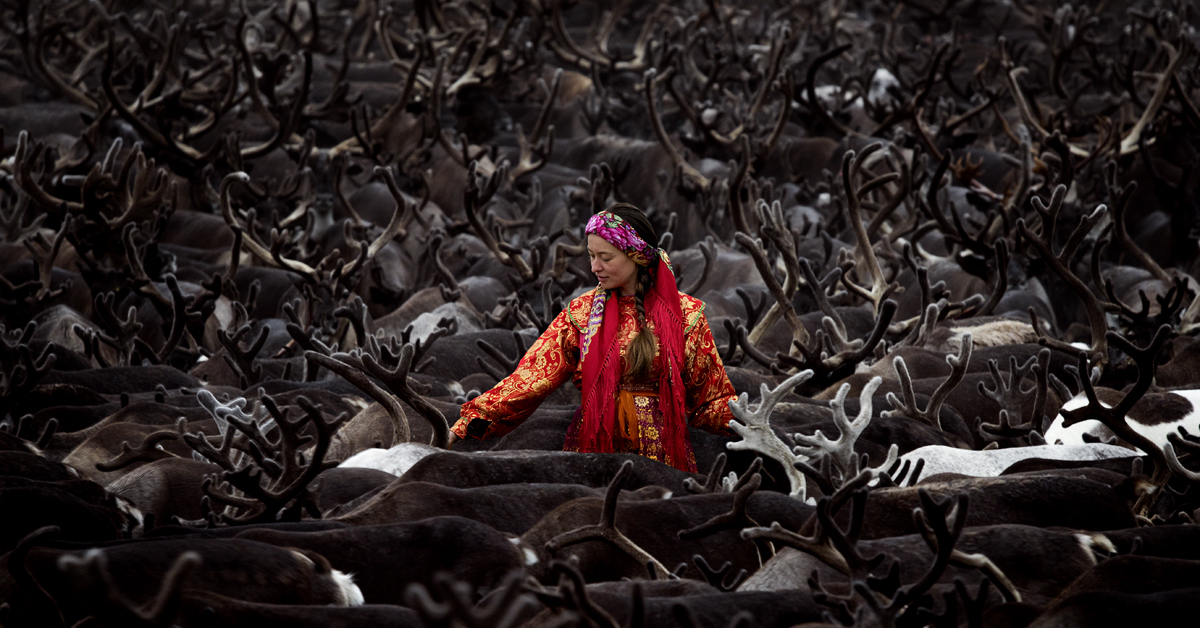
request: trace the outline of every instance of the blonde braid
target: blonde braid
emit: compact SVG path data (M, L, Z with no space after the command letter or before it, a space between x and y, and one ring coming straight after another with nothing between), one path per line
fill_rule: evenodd
M636 309L640 331L629 344L626 353L627 375L635 379L647 376L650 372L658 342L657 337L647 323L644 301L645 295L648 291L651 284L651 278L648 268L638 267L639 279L635 293Z

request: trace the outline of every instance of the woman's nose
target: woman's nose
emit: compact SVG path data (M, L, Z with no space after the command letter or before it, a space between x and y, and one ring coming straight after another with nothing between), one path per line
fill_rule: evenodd
M593 259L590 263L590 270L595 274L600 271L600 263L599 259Z

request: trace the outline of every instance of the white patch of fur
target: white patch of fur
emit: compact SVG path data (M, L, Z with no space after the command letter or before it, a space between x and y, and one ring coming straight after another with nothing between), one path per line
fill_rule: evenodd
M401 476L424 457L444 450L423 443L401 443L389 449L374 448L366 449L342 462L338 467L370 468Z
M1032 326L1027 322L1016 320L995 320L979 325L955 327L946 329L947 337L938 339L934 346L927 345L929 348L945 352L961 352L963 335L969 332L972 336L973 347L991 347L1036 342L1036 335Z
M1149 425L1139 422L1136 409L1127 416L1128 423L1133 430L1160 446L1167 444L1169 435L1173 433L1178 434L1178 429L1182 427L1192 434L1200 433L1200 390L1178 390L1167 393L1183 397L1191 403L1193 410L1175 421ZM1045 437L1048 443L1078 444L1083 443L1084 433L1105 441L1115 435L1099 421L1085 420L1064 428L1065 417L1060 413L1046 432ZM1081 393L1064 404L1062 410L1074 410L1087 405L1086 396ZM1112 406L1102 401L1101 405L1106 408Z
M1111 541L1105 536L1101 534L1092 534L1076 533L1076 537L1085 554L1090 560L1092 564L1098 563L1098 556L1107 556L1117 553L1116 548Z
M118 510L137 523L129 529L132 538L141 538L144 532L144 515L132 502L120 496L116 496L115 500Z
M413 329L410 336L410 341L414 343L426 341L431 334L439 327L442 319L446 317L454 318L457 324L457 333L461 334L482 330L482 322L471 312L455 303L446 303L429 312L423 313L413 320L412 325Z
M673 494L673 492L668 490L662 495L661 499L665 500L671 498Z
M1123 447L1098 443L1082 443L1073 446L1047 445L977 451L937 445L931 445L918 448L900 457L900 462L909 461L911 466L921 459L925 461L920 477L928 477L942 473L952 473L976 477L995 477L1013 464L1022 460L1034 458L1054 460L1096 460L1133 455L1132 451ZM917 479L905 479L905 484L910 484Z
M867 100L873 107L882 108L886 111L891 111L896 106L897 102L891 90L900 88L901 86L898 80L891 72L884 68L878 68L872 78L868 92Z
M339 606L361 606L366 602L360 588L354 583L352 574L344 573L335 569L331 571L331 576L337 587L338 593Z
M527 567L537 564L539 561L537 554L530 548L528 546L524 545L520 537L512 536L508 540L521 551L524 557L524 562Z
M1098 421L1092 420L1081 421L1070 426L1064 426L1065 418L1060 412L1045 433L1045 438L1048 443L1058 445L1080 445L1085 443L1084 438L1085 434L1103 441L1115 436L1108 428ZM1087 397L1081 393L1063 404L1061 410L1066 411L1074 410L1087 405ZM1111 405L1101 401L1101 405L1107 409Z
M465 397L466 393L459 382L448 380L444 383L449 391L451 397Z

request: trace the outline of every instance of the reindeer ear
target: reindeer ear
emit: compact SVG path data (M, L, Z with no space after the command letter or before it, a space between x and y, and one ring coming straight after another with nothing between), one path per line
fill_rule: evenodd
M969 274L985 280L988 279L988 258L969 251L963 250L956 257L957 262L963 270Z

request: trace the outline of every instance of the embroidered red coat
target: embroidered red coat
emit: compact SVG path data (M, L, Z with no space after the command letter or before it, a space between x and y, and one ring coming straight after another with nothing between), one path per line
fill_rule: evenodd
M571 301L530 348L512 373L490 390L461 406L459 421L451 429L461 438L467 438L467 426L474 418L490 422L482 438L502 437L528 418L546 397L569 378L581 389L583 372L580 356L580 336L585 330L597 288ZM689 425L714 432L725 433L732 415L727 405L736 395L726 373L703 311L703 301L681 293L681 308L685 322L684 343L685 359L683 382L686 388L685 404ZM622 353L641 328L637 320L635 296L618 296L620 319L618 335ZM682 461L663 460L661 442L655 447L657 432L653 425L646 425L639 453L678 467L695 466ZM627 377L622 379L621 388L634 391L656 390L660 366L657 355L647 381L630 381ZM580 415L570 427L564 450L579 451L578 444L570 436L578 433Z

